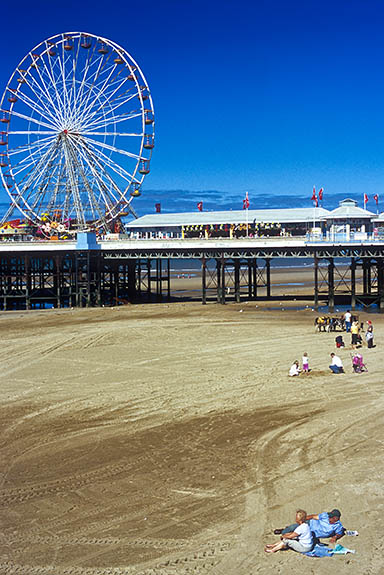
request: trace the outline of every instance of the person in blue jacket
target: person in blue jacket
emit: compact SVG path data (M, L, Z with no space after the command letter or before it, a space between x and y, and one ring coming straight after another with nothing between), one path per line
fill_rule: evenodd
M330 512L325 512L318 514L307 515L307 521L309 524L310 528L316 539L326 538L330 538L330 542L334 543L344 535L345 529L340 521L341 513L338 509L334 509ZM293 524L281 529L274 530L274 534L283 534L293 532L298 525L297 524Z

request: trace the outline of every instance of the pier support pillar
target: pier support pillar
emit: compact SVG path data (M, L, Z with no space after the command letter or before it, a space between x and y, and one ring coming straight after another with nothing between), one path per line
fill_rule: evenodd
M368 268L367 263L368 263L366 259L364 259L363 262L362 266L363 272L363 293L364 295L368 294Z
M271 283L270 264L270 260L268 257L266 260L265 258L266 268L266 280L267 298L269 299L271 296Z
M206 306L207 300L207 294L206 273L206 259L204 256L201 261L202 285L202 304Z
M234 260L234 279L235 287L234 285L235 293L235 299L236 303L240 303L240 262L238 259Z
M315 254L314 259L314 309L318 311L319 303L319 295L318 274L318 258Z
M378 298L378 305L379 311L380 313L384 313L384 262L383 258L381 258L377 260L377 276Z
M148 257L146 262L147 264L147 300L149 301L151 297L151 259L149 258Z
M217 302L220 303L221 303L221 296L222 298L221 292L222 288L221 287L221 281L222 277L221 270L222 264L220 260L218 258L216 261L216 265L217 285Z
M170 300L171 296L171 276L170 272L171 268L170 264L170 260L169 258L166 260L167 264L167 271L166 275L167 287L167 299Z
M57 308L61 308L61 269L60 263L61 259L59 255L55 255L54 260L54 290L56 297L56 306Z
M351 310L355 312L356 306L356 261L354 257L352 257L351 260Z
M333 258L330 258L328 266L328 304L329 312L332 313L334 312L334 262Z
M26 309L29 310L31 309L31 302L30 298L31 290L31 266L30 257L27 255L25 255L24 260L25 282L25 295Z
M253 261L255 260L249 259L247 260L248 268L248 298L249 300L253 299L254 289L255 284L254 280L253 267Z
M162 262L161 258L157 258L156 261L156 296L158 300L162 300Z
M258 289L257 280L258 272L258 268L257 259L256 257L253 261L252 269L253 277L253 299L255 300L257 299Z
M226 279L225 275L225 271L226 263L224 258L222 258L221 265L221 300L220 302L223 306L226 302L226 298L225 287L226 283L225 279Z

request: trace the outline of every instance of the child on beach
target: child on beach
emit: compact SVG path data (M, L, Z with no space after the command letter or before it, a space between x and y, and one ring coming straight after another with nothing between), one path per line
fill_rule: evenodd
M299 367L299 362L300 361L296 360L295 361L292 365L289 371L289 376L292 377L297 376L299 375L301 371Z
M301 553L306 553L312 550L314 545L313 536L310 528L306 521L307 515L306 511L299 509L296 513L296 522L298 525L293 532L287 533L281 536L281 541L270 545L266 545L264 549L266 553L272 553L284 549L289 548Z
M309 360L308 355L306 352L303 354L302 361L302 371L305 373L309 373Z

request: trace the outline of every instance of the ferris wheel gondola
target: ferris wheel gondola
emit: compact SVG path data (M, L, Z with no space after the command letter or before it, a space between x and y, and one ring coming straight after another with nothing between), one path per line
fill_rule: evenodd
M138 196L144 178L150 171L150 162L154 144L154 114L152 98L145 78L137 63L126 51L114 42L89 33L71 32L54 36L39 44L24 57L9 80L0 103L0 165L2 182L11 199L11 207L19 209L29 221L39 225L43 222L71 222L76 230L87 230L105 227L123 212L135 213L130 203Z

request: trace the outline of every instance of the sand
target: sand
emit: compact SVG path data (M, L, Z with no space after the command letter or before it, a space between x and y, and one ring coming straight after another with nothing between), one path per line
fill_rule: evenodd
M314 332L312 309L267 311L253 303L202 306L198 303L170 303L83 310L54 310L0 314L2 341L0 403L1 412L0 491L1 517L0 574L53 575L173 575L212 575L293 574L299 571L320 575L336 570L338 574L383 574L383 399L384 317L370 314L374 321L376 348L363 351L369 373L352 374L349 348L340 351L347 373L333 376L327 368L335 334ZM345 527L359 530L359 537L344 537L342 543L357 554L314 560L289 551L266 555L263 546L276 540L272 530L292 521L297 507L316 513L339 507ZM312 371L308 376L288 378L289 365L307 351Z

